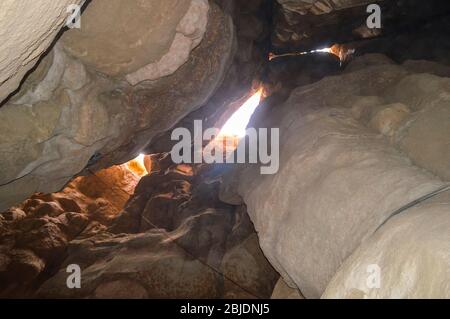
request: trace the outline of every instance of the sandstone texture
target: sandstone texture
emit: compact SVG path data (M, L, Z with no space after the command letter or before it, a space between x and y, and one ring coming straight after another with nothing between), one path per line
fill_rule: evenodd
M206 184L201 177L213 167L172 164L169 154L155 154L146 161L149 174L141 178L129 169L130 163L112 167L87 176L79 176L61 192L50 194L36 194L20 205L0 214L0 297L77 298L137 298L269 298L279 276L269 263L260 249L257 235L243 205L234 206L223 203L218 198L219 182ZM67 267L74 264L81 266L81 289L67 289Z
M268 298L279 276L265 258L258 244L258 240L244 206L232 206L218 201L218 183L206 184L197 177L212 168L172 164L167 154L152 157L154 170L142 178L129 201L107 229L89 234L82 234L68 245L67 257L61 265L60 270L40 287L37 293L38 297L67 298ZM79 264L82 270L82 289L66 289L66 267L71 264Z
M37 286L55 270L66 257L66 252L70 242L79 236L92 236L104 229L116 218L132 194L140 178L123 165L99 171L94 175L76 178L61 192L50 194L36 193L21 204L0 214L0 276L1 280L0 289L0 297L17 297L22 298L32 295Z

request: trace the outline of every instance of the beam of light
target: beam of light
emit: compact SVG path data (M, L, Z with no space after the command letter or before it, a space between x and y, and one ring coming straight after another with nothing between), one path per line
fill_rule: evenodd
M313 50L309 51L299 52L293 52L277 55L273 53L269 53L269 61L282 57L291 56L299 56L317 53L328 53L332 54L336 56L340 59L341 63L345 61L349 56L355 53L355 49L353 49L349 48L344 45L334 44L332 47Z
M260 103L262 96L262 89L260 89L243 104L227 121L220 131L219 136L234 136L240 138L244 137L245 135L246 128L252 115Z
M294 52L277 55L273 53L269 53L269 61L271 61L277 58L289 56L298 56L311 54L318 53L333 53L332 48L322 48L324 49L319 49L308 51L298 52Z
M145 167L144 162L145 154L139 154L136 158L126 163L127 168L134 173L139 176L143 176L147 174L149 174L148 173Z
M321 52L326 53L330 53L332 52L331 48L322 48L324 49L319 49L310 51L309 53L319 53Z

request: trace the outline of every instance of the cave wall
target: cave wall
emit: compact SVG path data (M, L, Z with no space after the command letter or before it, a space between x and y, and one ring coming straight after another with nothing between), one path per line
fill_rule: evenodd
M5 0L0 3L0 36L2 40L0 46L0 50L2 57L0 63L0 103L10 94L18 88L20 83L27 72L34 67L39 58L48 48L66 21L68 15L66 11L67 7L71 4L80 4L85 1L79 0L63 0L23 1Z
M150 142L154 136L169 129L189 113L205 104L222 82L235 51L235 33L232 19L216 5L205 0L137 1L111 1L97 0L89 4L81 18L81 29L71 29L63 34L60 41L51 49L33 73L26 78L20 90L0 108L0 119L2 123L0 138L1 161L0 176L0 210L4 210L36 192L52 192L60 190L73 176L83 172L86 167L95 170L128 161Z
M405 209L395 218L391 216L396 210L447 185L450 171L448 94L449 78L432 75L439 68L422 65L422 73L417 74L409 66L420 62L398 65L383 55L367 55L358 58L348 65L344 74L327 77L316 83L295 89L286 103L258 110L252 120L255 127L280 127L280 169L276 175L260 175L259 165L243 164L227 176L222 191L222 200L230 202L244 201L260 238L261 246L268 259L291 287L298 288L308 298L330 297L345 298L384 297L411 298L449 295L448 213L448 193L437 194L434 202L427 202L413 209ZM366 285L368 265L378 263L382 269L382 289L369 289ZM435 222L423 223L428 217ZM331 287L323 294L332 279Z

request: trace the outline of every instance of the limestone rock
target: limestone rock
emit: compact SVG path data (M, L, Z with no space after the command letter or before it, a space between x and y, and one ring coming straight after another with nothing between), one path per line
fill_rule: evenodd
M444 193L435 198L408 210L401 214L392 218L354 252L340 268L331 281L322 297L327 298L397 298L401 299L434 298L450 298L450 218L449 214L450 196Z
M393 96L385 93L401 83L408 73L400 67L377 60L372 66L342 75L326 78L316 83L294 90L287 102L272 109L257 109L252 123L264 127L279 127L281 132L280 159L280 169L275 175L260 175L259 166L245 165L236 168L231 183L238 186L223 189L242 196L260 239L261 247L270 262L290 286L297 286L307 298L319 298L335 273L342 264L373 232L393 211L442 186L442 182L433 175L412 164L409 158L395 149L396 144L383 138L354 119L350 107L363 96ZM407 104L401 99L391 101Z
M329 13L334 10L340 10L354 6L360 6L364 4L371 2L367 0L330 0L332 1L326 0L277 0L279 4L283 6L286 11L296 12L304 15L308 11L314 14L324 14Z
M393 65L395 61L393 61L385 55L381 54L375 54L368 54L358 57L352 61L352 63L348 65L345 69L346 72L353 72L364 69L371 66L381 65L385 64L389 65Z
M188 60L190 52L200 43L205 33L208 19L208 14L209 6L207 0L191 0L190 6L176 28L176 33L171 46L168 50L160 59L141 68L127 75L126 79L132 86L146 80L155 80L174 73L178 68Z
M427 73L443 77L450 77L450 67L433 61L421 60L408 60L403 63L403 66L413 73Z
M388 92L390 99L400 101L408 106L411 110L415 111L398 131L395 137L395 142L401 150L407 154L413 160L416 165L424 167L446 181L450 180L450 149L448 139L450 131L450 126L448 122L450 111L448 105L450 98L449 84L450 78L444 78L429 74L415 74L406 77L401 81Z
M44 297L69 298L83 298L87 297L96 298L120 298L124 296L138 298L146 297L151 298L185 298L189 297L204 298L217 295L216 274L197 260L191 260L182 250L172 243L168 242L165 234L156 232L131 236L112 238L108 240L89 240L92 244L80 242L77 247L75 243L68 262L79 263L82 269L82 289L65 289L66 274L64 266L57 275L49 280L40 288L39 296ZM132 289L129 291L124 289L128 287ZM106 290L108 286L113 289Z
M57 34L64 25L69 15L67 8L72 4L81 4L83 0L46 0L37 2L6 0L0 3L0 36L2 40L0 46L1 57L0 70L0 102L4 100L10 93L17 89L24 76L36 63L41 55L45 52L52 42Z
M47 280L38 291L38 297L69 298L215 298L220 297L231 298L240 296L251 297L255 295L266 298L270 295L278 275L265 258L259 247L256 235L244 207L233 207L220 202L218 198L218 185L206 185L193 177L198 168L172 164L164 170L155 170L142 178L133 195L122 212L109 229L102 229L93 224L89 226L75 239L69 242L67 249L67 259L60 265L59 272ZM66 289L66 266L73 263L80 265L82 272L82 289ZM163 155L151 157L154 165L162 167L167 160ZM154 204L162 199L163 205Z
M10 252L11 260L9 266L9 270L17 274L8 274L12 277L18 278L25 283L30 281L36 278L44 268L45 265L44 262L31 251L27 250L14 250Z
M110 76L123 76L138 69L151 62L158 61L169 49L174 40L177 26L189 8L191 0L145 1L98 0L89 4L82 17L82 29L73 29L65 33L62 40L65 48L71 55L81 60L84 64Z
M82 18L83 28L70 30L43 61L35 75L27 78L20 92L0 109L0 120L6 124L0 129L0 160L2 164L0 171L0 210L5 210L36 192L59 192L76 174L85 173L87 167L94 171L130 160L158 134L169 129L190 112L205 104L221 83L233 56L234 35L233 22L217 6L201 0L162 1L124 3L120 1L95 1L86 10L87 16ZM99 74L97 67L97 58L114 58L107 44L125 45L126 50L118 50L118 54L130 54L134 57L141 55L146 59L133 66L110 62L124 69L118 71L122 76L151 62L147 49L155 50L155 56L163 57L176 35L189 37L190 49L182 54L187 58L172 70L173 74L140 83L133 88L123 81ZM141 10L137 17L143 18L147 12L156 15L154 28L143 25L144 31L138 28L130 35L119 26L133 27L128 13ZM128 47L128 42L119 43L118 39L125 36L136 37L136 53ZM106 47L98 46L98 39L92 42L90 36L105 31ZM97 15L105 4L114 8L117 16ZM100 49L87 56L83 50L91 46ZM89 44L78 52L76 47L84 41ZM162 38L164 43L153 44L155 37ZM153 32L160 27L163 35ZM92 33L84 34L85 29L92 29ZM144 35L149 42L138 40ZM125 4L131 10L120 10ZM138 61L130 61L125 56L124 61L132 63ZM190 84L186 84L186 77L191 79ZM118 32L120 36L107 36ZM92 57L92 61L83 60ZM118 26L112 27L115 22Z
M139 178L123 165L100 171L94 175L78 178L73 181L61 192L50 194L35 194L18 206L0 214L0 265L0 277L3 278L0 285L0 295L24 297L29 295L38 280L45 279L48 274L41 275L44 268L53 270L58 267L65 257L66 250L71 241L79 237L84 238L93 236L106 230L106 226L115 218L133 192Z

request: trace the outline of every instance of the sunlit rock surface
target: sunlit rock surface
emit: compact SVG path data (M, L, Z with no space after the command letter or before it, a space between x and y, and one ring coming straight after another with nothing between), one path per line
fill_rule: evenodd
M213 168L206 166L174 165L167 154L156 154L150 157L152 165L147 164L150 174L140 177L131 171L126 164L117 166L75 179L62 192L50 194L36 194L20 205L0 214L0 297L103 298L269 298L279 276L266 259L259 246L258 237L243 205L234 206L223 203L218 198L219 183L205 183L202 176ZM80 265L82 272L82 289L67 289L67 266L72 264Z
M142 178L133 195L109 228L92 235L82 235L69 243L67 257L57 274L45 282L38 292L38 297L74 298L253 298L269 298L278 276L265 258L258 244L258 240L244 207L227 205L218 200L218 183L206 184L198 178L207 167L195 167L184 165L175 165L165 156L153 157L155 170ZM66 266L74 263L81 265L83 282L82 289L66 289Z
M61 192L50 194L35 194L20 205L12 208L0 214L0 276L1 280L0 289L0 297L25 297L31 294L42 281L51 274L66 257L66 252L70 242L79 236L88 236L104 229L114 220L125 205L138 182L139 177L122 165L99 171L94 175L79 177L73 181Z

